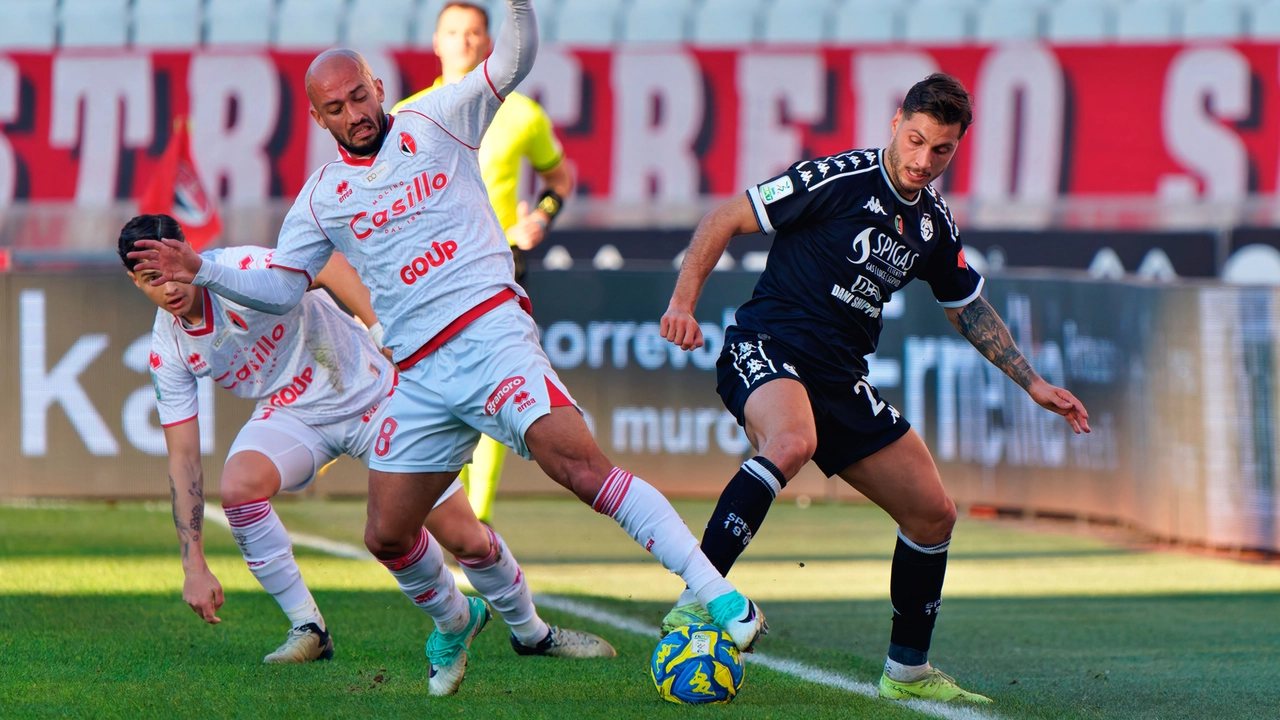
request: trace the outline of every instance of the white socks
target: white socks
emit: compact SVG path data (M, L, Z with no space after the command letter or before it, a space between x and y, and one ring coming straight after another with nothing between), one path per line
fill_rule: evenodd
M231 531L251 572L266 591L275 598L295 628L312 621L323 630L326 625L309 590L306 586L292 552L291 540L267 498L239 505L224 507L224 512L231 527Z
M470 619L470 609L467 601L457 587L452 575L445 566L438 541L434 541L424 527L420 532L413 548L408 554L400 558L380 561L391 571L401 589L412 602L432 617L441 632L454 633L464 629Z
M648 483L619 468L614 467L592 505L593 509L614 519L638 543L657 558L666 569L680 576L704 606L714 599L734 591L733 585L723 578L702 552L697 541L666 498Z
M519 641L526 646L533 647L547 636L550 628L537 614L529 587L518 564L503 540L492 529L486 528L490 541L490 553L484 557L475 560L458 558L458 563L472 586L482 595L509 626Z
M927 662L923 665L909 666L887 658L884 669L884 674L892 680L899 682L914 682L919 680L926 675L931 666Z

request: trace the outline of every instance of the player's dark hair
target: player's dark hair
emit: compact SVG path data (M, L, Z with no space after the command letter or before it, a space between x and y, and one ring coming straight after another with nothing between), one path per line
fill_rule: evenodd
M910 88L903 100L901 107L905 119L916 113L924 113L943 125L959 124L962 138L973 121L972 97L957 79L944 73L933 73Z
M135 243L140 240L174 239L185 243L186 239L180 224L171 216L163 214L146 214L136 216L126 223L122 229L118 241L118 252L122 262L129 271L133 271L139 261L128 257L129 253L135 250Z
M472 10L478 12L483 18L486 32L489 32L490 24L490 17L487 9L479 4L465 0L451 0L442 7L440 12L437 16L437 27L439 22L439 18L450 8L462 8Z

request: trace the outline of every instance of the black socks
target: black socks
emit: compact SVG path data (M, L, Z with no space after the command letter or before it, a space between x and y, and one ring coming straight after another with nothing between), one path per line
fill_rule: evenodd
M899 529L892 565L890 594L894 612L890 647L888 655L891 660L909 666L918 666L926 663L932 633L940 606L940 597L945 575L949 540L930 546L922 546L908 540Z
M762 456L757 456L744 463L725 488L707 525L700 548L722 576L726 576L736 560L745 549L765 518L773 500L787 482L782 473L772 462Z

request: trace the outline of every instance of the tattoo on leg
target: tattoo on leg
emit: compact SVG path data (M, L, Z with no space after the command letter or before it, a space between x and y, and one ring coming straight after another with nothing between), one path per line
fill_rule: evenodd
M1007 327L987 301L980 296L962 309L955 321L956 328L984 357L1014 380L1022 388L1027 389L1039 376L1016 345Z

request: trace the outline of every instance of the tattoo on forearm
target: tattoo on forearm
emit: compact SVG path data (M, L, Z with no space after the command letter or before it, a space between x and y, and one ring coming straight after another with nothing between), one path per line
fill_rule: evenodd
M199 502L191 511L190 519L185 522L180 518L177 503L176 483L170 474L169 479L171 491L172 512L174 525L178 535L183 560L186 561L190 557L191 543L199 542L202 529L203 515L204 508L202 491L196 482L192 481L192 487L188 490L188 494L199 498Z
M956 318L955 323L958 330L984 357L1014 380L1020 386L1026 390L1039 377L1013 340L1006 326L986 300L980 296L962 310Z

